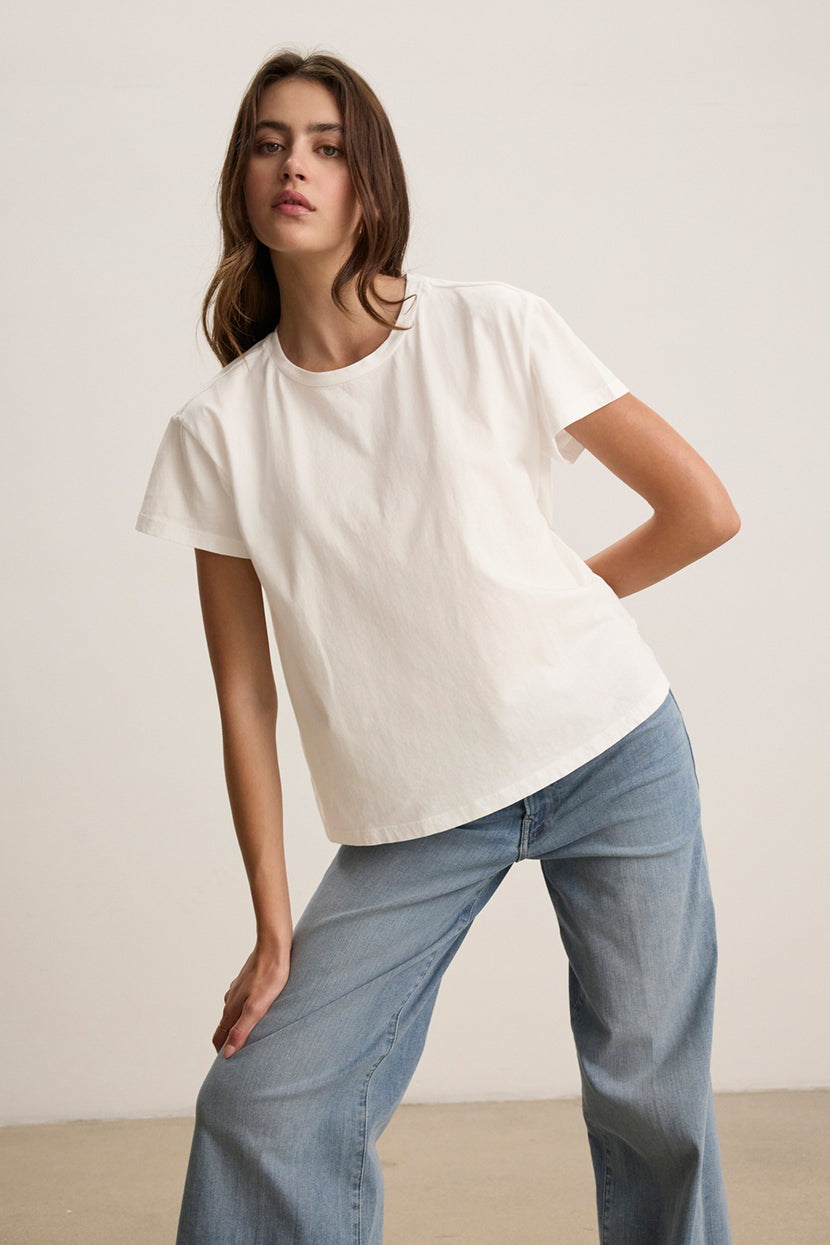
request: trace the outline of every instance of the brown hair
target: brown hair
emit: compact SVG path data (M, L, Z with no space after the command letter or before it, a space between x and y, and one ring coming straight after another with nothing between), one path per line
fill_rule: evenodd
M257 106L266 88L285 77L314 79L332 92L340 110L344 126L343 151L363 213L354 249L336 275L331 290L333 302L345 312L342 290L353 278L359 301L374 320L396 331L403 328L384 319L368 302L367 286L379 302L392 304L374 291L375 275L402 276L401 265L409 237L410 215L405 175L398 147L386 112L365 80L341 60L323 52L303 56L287 49L264 61L247 87L234 125L219 182L217 200L223 243L222 255L203 300L201 321L207 340L224 367L277 327L280 317L280 293L268 250L254 235L247 214L244 195L244 175L254 143ZM213 302L212 325L207 319Z

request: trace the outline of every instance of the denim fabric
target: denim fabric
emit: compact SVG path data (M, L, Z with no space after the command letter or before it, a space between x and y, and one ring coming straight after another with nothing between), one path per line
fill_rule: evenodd
M194 1133L176 1245L382 1245L383 1181L376 1143L398 1105L420 1059L442 976L475 919L516 861L538 860L569 960L571 1019L581 1072L584 1114L596 1180L601 1245L729 1245L730 1238L709 1072L717 950L714 918L701 825L697 773L681 712L671 691L660 708L613 746L558 781L504 808L440 833L387 845L341 846L296 925L288 983L240 1050L228 1060L218 1053L198 1095Z

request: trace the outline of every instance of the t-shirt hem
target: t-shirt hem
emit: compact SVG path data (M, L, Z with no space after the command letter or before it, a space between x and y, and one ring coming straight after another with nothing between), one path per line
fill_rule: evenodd
M379 826L358 832L325 830L329 840L338 844L368 846L409 840L443 832L484 816L538 791L569 774L617 743L630 731L643 722L663 704L670 692L670 681L661 671L661 678L640 701L585 744L558 759L554 765L543 767L490 794L441 813L417 821Z
M244 543L228 536L205 532L201 529L189 527L174 520L141 512L135 524L136 531L217 553L247 558L251 556Z

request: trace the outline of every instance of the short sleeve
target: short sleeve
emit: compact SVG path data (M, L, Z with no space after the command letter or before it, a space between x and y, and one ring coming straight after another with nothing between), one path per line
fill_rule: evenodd
M136 530L214 552L247 558L249 554L240 530L230 486L224 474L211 456L177 414L171 418L158 449L136 524Z
M534 394L542 424L548 435L548 444L553 455L561 461L574 463L584 447L566 431L566 426L627 392L629 388L600 361L553 307L544 298L534 297L529 316L527 335Z

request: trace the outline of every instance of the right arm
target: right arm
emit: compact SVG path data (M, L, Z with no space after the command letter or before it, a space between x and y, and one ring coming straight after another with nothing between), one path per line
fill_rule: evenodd
M225 775L232 816L249 883L256 919L256 946L226 994L223 1016L211 1041L227 1058L243 1045L254 1025L260 1020L288 980L293 930L283 842L282 792L276 745L277 695L272 672L261 584L250 560L196 549L196 566L204 628L218 699L222 730Z

